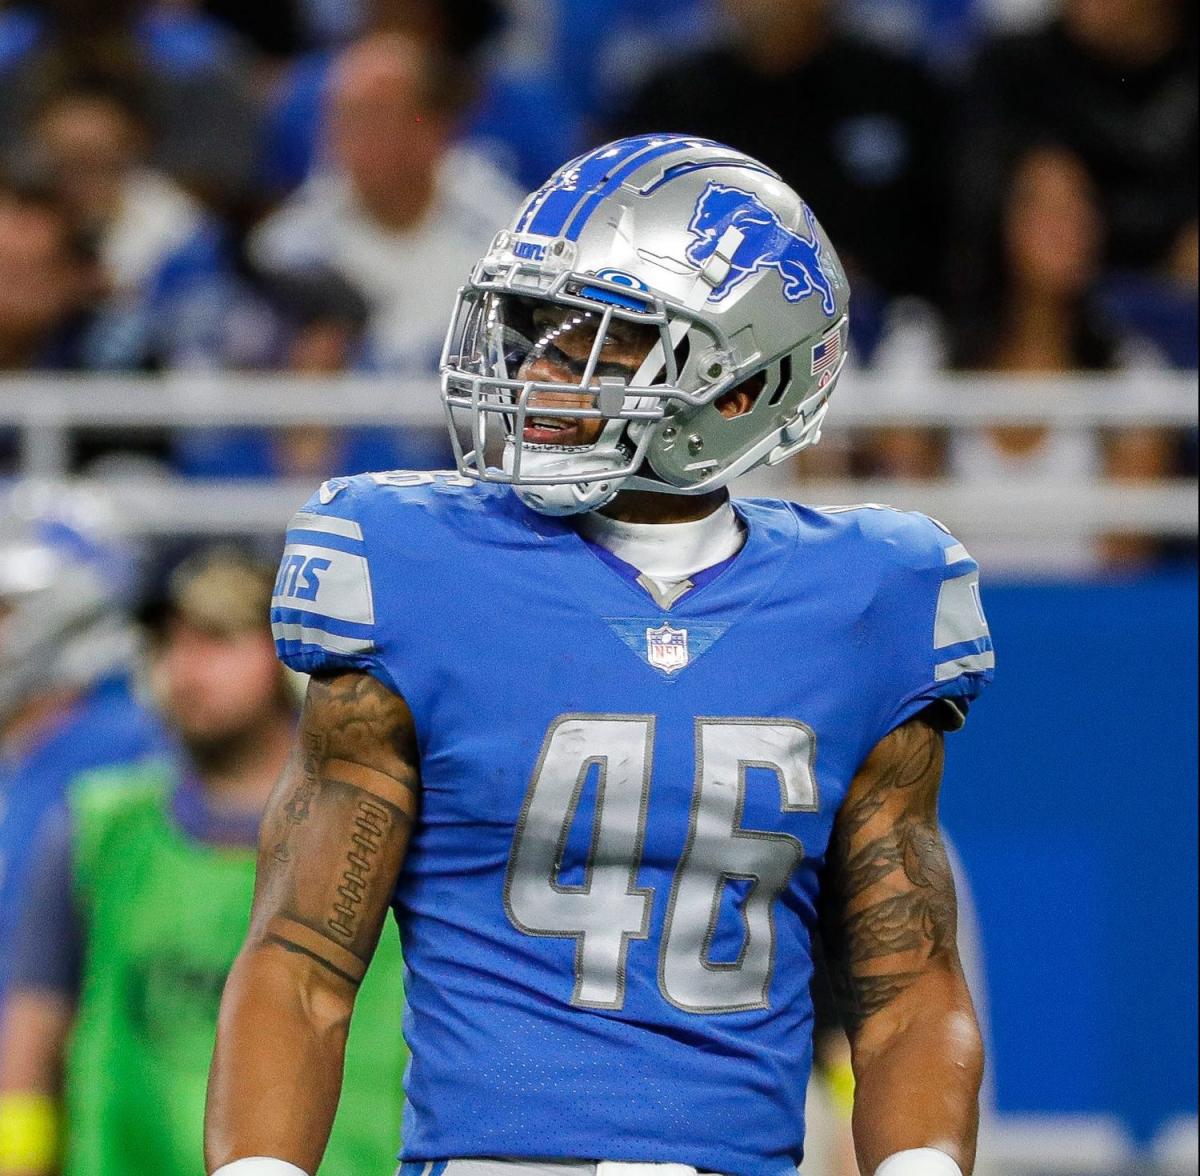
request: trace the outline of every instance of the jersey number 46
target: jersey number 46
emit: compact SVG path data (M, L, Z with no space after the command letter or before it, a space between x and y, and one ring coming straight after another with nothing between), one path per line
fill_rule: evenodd
M555 720L547 731L516 830L505 886L505 907L511 923L526 935L576 939L573 1005L600 1009L624 1007L628 942L649 937L652 891L637 885L646 828L655 727L654 716L566 715ZM777 777L781 812L812 812L818 808L814 733L802 723L787 720L698 718L695 722L696 769L687 842L673 877L658 964L658 987L665 1000L687 1012L714 1014L766 1007L775 960L774 904L803 856L802 844L791 835L742 828L748 768L766 769ZM594 766L598 773L595 812L582 884L562 884L562 861L584 788ZM710 958L726 885L735 879L749 884L743 909L744 939L736 960L715 962Z

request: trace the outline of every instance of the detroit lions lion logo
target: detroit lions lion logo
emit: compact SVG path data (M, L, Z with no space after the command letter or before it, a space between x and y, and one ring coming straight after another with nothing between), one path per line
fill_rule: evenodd
M732 228L740 231L742 238L729 259L731 272L709 295L711 301L719 301L750 276L766 268L776 268L782 277L784 297L793 304L815 293L820 293L824 312L831 317L835 313L834 280L826 268L813 214L806 204L803 211L811 235L807 237L785 227L777 214L752 193L712 181L699 199L688 230L698 239L687 249L686 257L694 264L702 266L711 259L728 230Z

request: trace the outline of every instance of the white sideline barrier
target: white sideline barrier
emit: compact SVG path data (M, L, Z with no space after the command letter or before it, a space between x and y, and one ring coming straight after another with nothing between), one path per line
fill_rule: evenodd
M999 1116L990 1122L980 1145L979 1176L1131 1176L1149 1174L1154 1170L1142 1165L1137 1152L1118 1120L1105 1116L1078 1115L1048 1116Z
M445 423L434 383L367 375L328 379L223 375L0 377L0 429L17 430L21 444L20 475L59 478L67 468L72 434L85 429L184 430L209 427L320 423L332 426L368 425L441 430ZM1188 539L1200 531L1194 480L1168 479L1144 483L919 481L851 480L799 481L791 464L755 472L738 483L742 494L767 494L815 504L879 502L932 514L964 538L1068 539L1110 533L1152 534ZM1196 375L1175 373L1014 379L991 375L964 375L891 381L852 371L838 391L829 432L908 426L948 428L1001 422L1089 428L1146 427L1192 430L1197 427ZM104 484L132 514L132 528L149 534L222 533L236 520L239 530L275 534L314 488L310 482L203 483L135 477L121 481L111 472Z
M1195 1117L1183 1117L1169 1122L1162 1127L1155 1139L1152 1150L1157 1170L1162 1176L1196 1176L1200 1168L1200 1121Z
M818 505L878 502L921 511L940 519L968 544L976 536L1028 538L1087 532L1151 532L1185 539L1200 530L1195 483L1182 479L1143 485L1096 483L1021 485L827 480L802 483L780 471L759 471L738 481L739 495L765 494ZM171 478L106 479L102 485L131 531L152 537L177 534L218 535L232 531L265 535L280 534L291 516L316 488L315 481L195 481Z
M322 378L226 374L0 376L0 427L58 427L135 425L185 427L221 424L281 424L317 421L327 424L400 424L413 427L442 425L444 418L434 378L416 381L372 374ZM963 374L897 379L852 372L838 385L830 428L875 428L886 425L1047 424L1103 427L1146 425L1185 427L1197 425L1197 374L1172 372L1034 377Z

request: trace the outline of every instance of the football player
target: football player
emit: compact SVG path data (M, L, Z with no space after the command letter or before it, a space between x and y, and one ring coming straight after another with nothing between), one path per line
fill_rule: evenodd
M32 482L14 485L0 495L0 1009L4 1005L20 901L31 869L36 831L47 814L62 801L70 781L81 772L148 754L162 747L165 738L157 721L136 699L132 678L137 649L136 631L126 611L132 600L137 552L119 538L118 521L106 497L88 488Z
M449 475L387 473L326 482L293 521L272 605L281 657L312 676L295 755L264 817L253 927L226 989L208 1104L207 1165L221 1176L294 1176L315 1171L337 1103L346 1023L390 905L406 949L408 1077L401 1176L688 1176L790 1176L803 1157L803 1099L812 1056L811 949L819 928L832 958L858 1080L854 1127L860 1169L876 1176L965 1176L973 1166L982 1045L955 944L955 895L936 817L945 731L959 726L995 662L969 553L930 518L874 506L824 509L728 497L733 477L815 443L846 352L848 285L833 248L806 204L764 165L718 143L665 134L620 140L567 164L525 202L461 291L445 350L442 385L460 469Z

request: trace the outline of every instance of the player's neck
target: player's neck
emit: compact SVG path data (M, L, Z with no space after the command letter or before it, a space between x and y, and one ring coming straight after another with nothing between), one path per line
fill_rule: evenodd
M723 506L729 499L728 491L723 488L704 495L691 496L630 490L621 493L599 513L620 522L664 524L691 522L708 517Z

